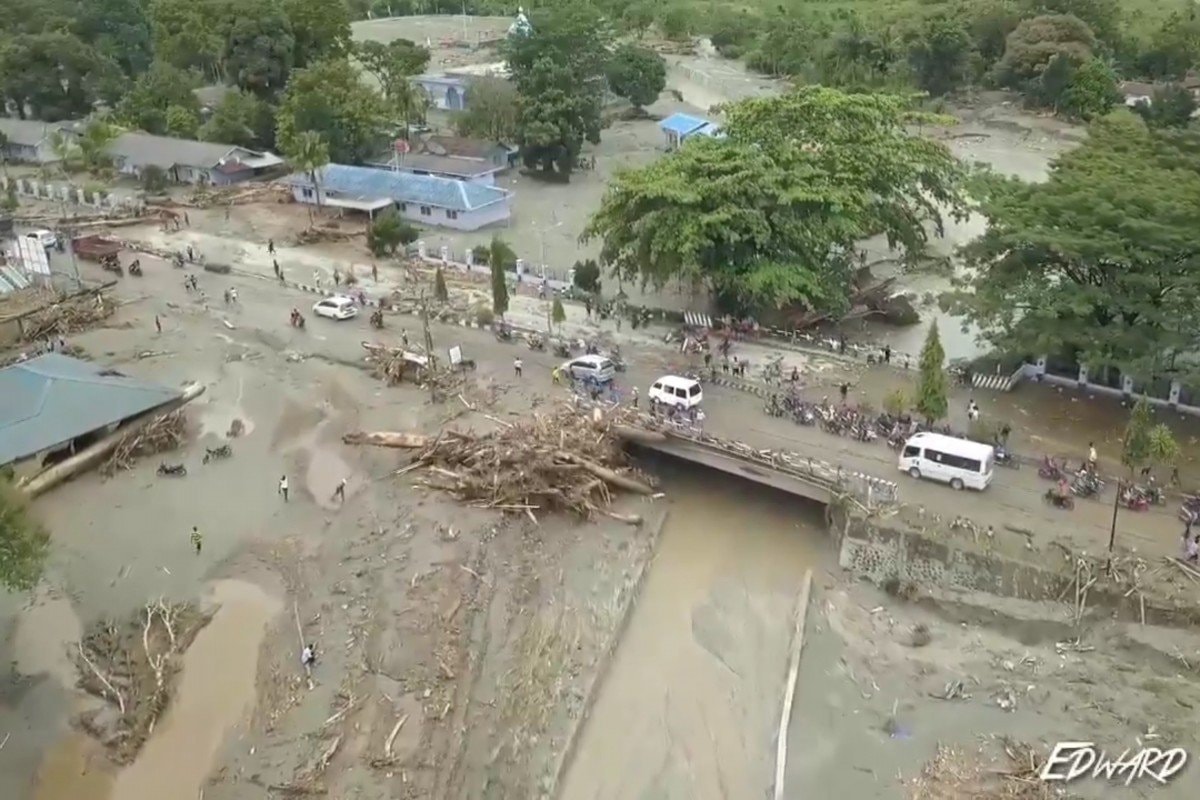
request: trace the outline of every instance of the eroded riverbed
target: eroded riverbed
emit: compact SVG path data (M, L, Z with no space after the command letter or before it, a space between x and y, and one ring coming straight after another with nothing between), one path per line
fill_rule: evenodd
M567 774L561 796L566 800L625 800L643 797L692 799L762 796L770 784L771 761L794 610L804 570L830 557L823 538L821 509L792 497L713 474L699 473L665 462L653 468L664 476L671 509L637 607L579 742L577 756Z

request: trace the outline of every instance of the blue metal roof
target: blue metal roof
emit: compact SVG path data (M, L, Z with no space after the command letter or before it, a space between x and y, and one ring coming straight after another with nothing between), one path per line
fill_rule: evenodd
M111 369L55 353L50 353L0 369L0 466L63 444L77 437L152 409L178 399L182 393L177 390L127 377Z
M491 186L434 176L355 166L328 164L320 170L319 181L322 191L330 196L359 201L372 201L386 198L396 202L419 204L460 211L470 211L502 201L510 195L508 191ZM312 184L307 174L297 172L283 180L286 184L311 188Z
M693 133L704 127L713 124L708 120L681 113L675 113L660 121L659 126L663 130L675 133L682 137Z

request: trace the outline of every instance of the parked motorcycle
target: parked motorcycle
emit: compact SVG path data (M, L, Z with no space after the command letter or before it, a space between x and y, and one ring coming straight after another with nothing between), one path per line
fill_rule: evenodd
M185 464L170 464L161 462L156 472L159 476L182 477L187 476L187 470Z
M507 324L501 323L494 329L494 333L497 340L503 342L513 342L514 336L512 329Z
M1126 508L1135 511L1146 511L1149 507L1150 503L1146 496L1139 491L1138 487L1127 487L1121 492L1120 499L1120 503Z
M373 328L380 329L384 328L384 320L382 310L376 309L370 316L369 320L370 324Z
M103 270L113 272L119 275L123 275L124 271L117 255L103 256L100 261L100 265Z
M1072 510L1074 507L1074 498L1069 495L1062 495L1054 489L1048 489L1043 497L1046 502L1055 507L1065 510Z
M1005 447L997 443L994 448L994 460L996 465L1014 469L1020 469L1020 464L1015 455Z
M1185 496L1178 512L1178 516L1181 521L1194 523L1200 520L1200 495Z
M528 333L525 338L529 349L535 351L545 351L545 340L543 336L537 333Z
M1080 472L1072 483L1071 489L1074 494L1081 497L1088 497L1099 496L1103 491L1105 485L1104 481L1089 472Z
M211 460L216 460L228 458L232 456L232 450L230 445L226 444L215 448L206 448L206 452L203 458L203 463L207 464Z

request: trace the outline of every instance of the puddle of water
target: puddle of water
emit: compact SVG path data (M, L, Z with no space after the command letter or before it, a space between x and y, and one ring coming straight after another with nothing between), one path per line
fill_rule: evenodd
M71 733L54 746L46 755L40 766L34 800L101 800L110 797L113 785L113 775L110 764L100 746L87 736L79 733Z
M333 498L333 493L342 479L350 480L347 489L347 496L351 495L353 484L353 470L332 446L324 443L321 435L329 421L325 420L320 423L303 443L308 455L306 471L304 476L305 486L314 500L320 507L331 510L339 508L342 502Z
M580 741L577 756L563 783L563 800L626 800L637 797L688 800L759 796L770 783L771 735L777 721L796 598L805 569L816 562L824 545L819 510L793 498L711 474L675 474L659 465L672 509L638 604Z
M12 644L16 655L15 665L18 672L25 675L49 674L68 688L74 687L77 675L69 653L82 634L81 624L72 607L69 599L45 589L39 589L33 607L19 616Z

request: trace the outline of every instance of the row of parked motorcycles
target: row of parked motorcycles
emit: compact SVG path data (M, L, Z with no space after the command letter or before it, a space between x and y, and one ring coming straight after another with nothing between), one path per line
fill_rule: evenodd
M161 462L157 469L157 475L161 477L186 477L188 472L185 464L181 463L172 464L165 462ZM231 445L225 444L215 448L207 448L201 463L207 464L211 461L227 459L233 455Z

